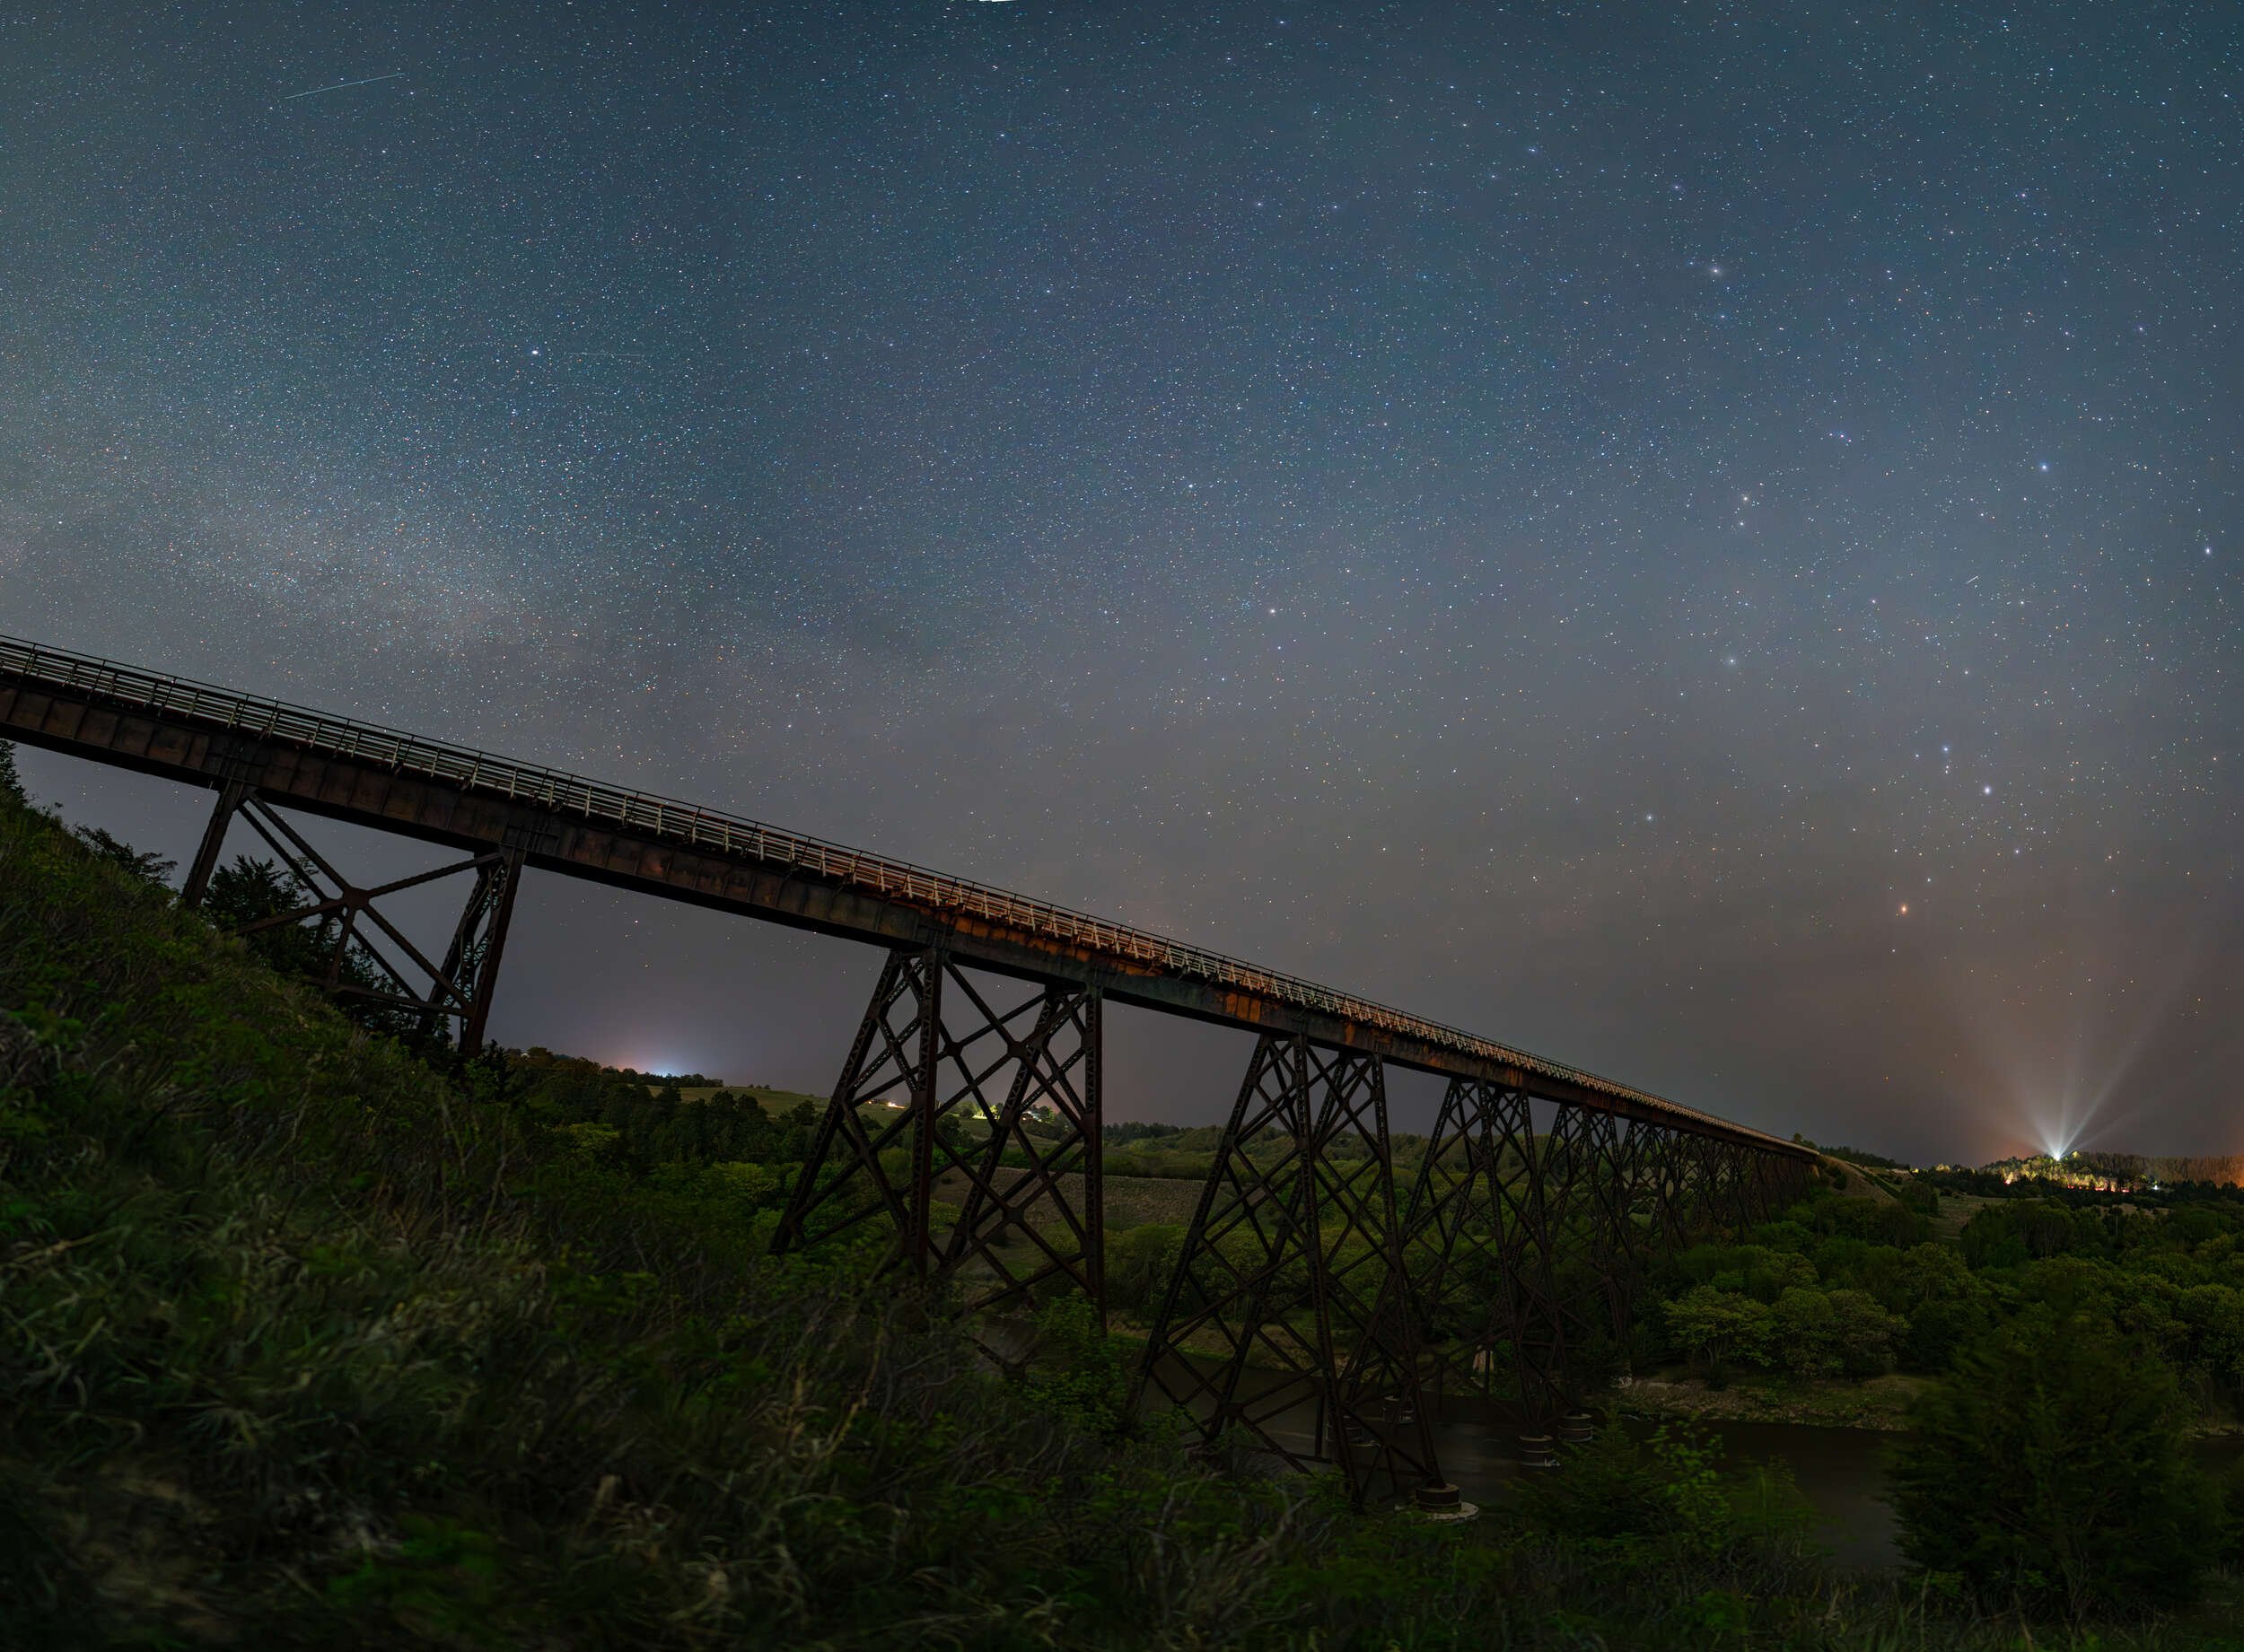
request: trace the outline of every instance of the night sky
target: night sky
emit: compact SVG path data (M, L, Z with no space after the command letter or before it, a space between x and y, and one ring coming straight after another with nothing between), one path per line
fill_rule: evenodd
M919 0L884 5L84 6L0 20L0 631L269 694L733 809L1142 924L1440 1018L1765 1127L1927 1158L1982 1159L2063 1137L2134 1150L2244 1151L2244 13L2225 4L1963 7L1168 4ZM616 1061L824 1090L879 966L872 951L540 877L527 884L493 1032ZM1245 1036L1118 1013L1110 1114L1213 1120L1239 1080ZM189 851L208 795L26 752L36 795L172 855ZM371 873L426 854L315 827Z

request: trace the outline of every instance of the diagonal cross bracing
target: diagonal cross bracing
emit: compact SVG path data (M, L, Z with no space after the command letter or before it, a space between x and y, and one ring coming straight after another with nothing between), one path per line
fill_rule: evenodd
M1612 1111L1793 1157L1809 1157L1793 1144L1580 1069L1286 974L1105 919L726 813L217 686L0 637L0 736L211 788L250 783L270 803L478 852L518 843L529 866L890 947L942 945L957 959L1025 978L1099 987L1107 998L1244 1028L1354 1049L1420 1071L1503 1082L1547 1099Z
M1617 1349L1626 1337L1645 1259L1652 1247L1681 1248L1704 1233L1762 1219L1805 1188L1805 1164L1590 1110L1559 1106L1538 1132L1530 1099L1519 1092L1459 1079L1450 1084L1407 1203L1405 1254L1425 1389L1433 1393L1512 1402L1538 1423L1577 1403L1583 1389L1582 1349L1592 1342Z
M1145 1350L1141 1380L1184 1412L1209 1442L1235 1431L1294 1466L1322 1460L1337 1465L1359 1501L1379 1490L1408 1490L1441 1483L1412 1337L1381 1064L1376 1057L1267 1036L1258 1041Z
M1755 1220L1805 1186L1813 1150L1443 1025L1160 936L722 813L131 668L0 639L0 736L217 790L220 799L182 891L191 905L211 879L231 821L246 817L305 892L306 902L250 926L313 922L335 932L329 976L432 1027L456 1018L464 1052L478 1046L520 874L528 866L881 945L888 957L776 1237L779 1249L875 1235L889 1272L954 1289L969 1307L1038 1306L1051 1293L1082 1292L1104 1314L1100 1039L1108 998L1256 1032L1257 1048L1161 1310L1140 1379L1181 1407L1208 1438L1236 1431L1289 1461L1334 1463L1359 1501L1381 1485L1442 1494L1425 1402L1448 1390L1495 1397L1500 1364L1530 1418L1565 1404L1582 1382L1582 1354L1621 1341L1647 1249ZM359 824L465 851L458 863L370 889L352 887L281 810ZM1389 1062L1450 1079L1440 1120L1399 1216L1385 1097ZM460 870L476 880L443 962L433 964L375 905L380 898ZM380 980L341 982L345 955L366 958Z
M1101 1126L1097 992L1054 986L1001 1009L986 987L938 949L895 950L888 957L775 1237L776 1250L803 1250L860 1230L882 1235L882 1266L925 1283L957 1282L970 1307L1034 1306L1046 1291L1077 1290L1103 1304L1103 1245L1097 1145Z

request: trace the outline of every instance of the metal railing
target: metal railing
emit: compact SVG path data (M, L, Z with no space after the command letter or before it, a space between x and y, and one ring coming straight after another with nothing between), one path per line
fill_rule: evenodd
M635 830L668 841L804 872L941 914L975 917L1048 941L1083 947L1136 965L1322 1012L1465 1055L1564 1080L1690 1123L1752 1138L1793 1153L1797 1145L1594 1074L1308 981L1067 908L737 817L209 685L0 636L0 678L69 689L114 704L181 716L227 730L294 745Z

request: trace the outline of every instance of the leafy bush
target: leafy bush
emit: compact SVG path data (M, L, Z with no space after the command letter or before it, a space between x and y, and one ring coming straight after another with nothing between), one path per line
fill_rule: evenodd
M1560 1536L1657 1549L1705 1560L1773 1546L1797 1550L1812 1528L1815 1517L1784 1473L1760 1464L1726 1472L1719 1441L1687 1424L1670 1422L1639 1440L1617 1425L1600 1429L1592 1444L1566 1453L1559 1470L1530 1477L1521 1486L1521 1509L1532 1527Z
M1037 1314L1035 1344L1029 1368L1028 1394L1033 1403L1071 1424L1110 1436L1121 1430L1126 1418L1130 1384L1124 1345L1103 1333L1090 1300L1071 1293L1053 1298Z
M2218 1543L2217 1498L2208 1480L2185 1455L2178 1394L2169 1372L2095 1319L2043 1313L1990 1333L1962 1352L1954 1373L1923 1397L1914 1410L1914 1433L1896 1453L1893 1482L1907 1554L1928 1570L1956 1574L1992 1604L2063 1612L2073 1618L2175 1604L2192 1598Z
M1845 1376L1857 1377L1879 1375L1890 1368L1894 1342L1907 1325L1863 1290L1788 1289L1775 1306L1769 1347L1776 1361L1798 1375L1812 1377Z
M1109 1307L1143 1321L1149 1321L1161 1307L1161 1297L1181 1254L1188 1229L1181 1224L1151 1223L1109 1233L1106 1241L1106 1280Z
M1725 1377L1728 1362L1735 1358L1757 1364L1764 1359L1775 1326L1772 1307L1755 1298L1708 1284L1696 1286L1682 1298L1663 1306L1670 1335L1705 1367L1713 1379L1719 1382Z

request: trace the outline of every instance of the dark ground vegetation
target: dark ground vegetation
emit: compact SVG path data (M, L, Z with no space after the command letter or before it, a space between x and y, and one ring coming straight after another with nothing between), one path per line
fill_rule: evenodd
M805 1120L734 1095L714 1109L564 1058L495 1059L457 1072L346 1015L177 905L150 865L137 865L0 796L0 1646L1060 1647L1995 1648L2021 1644L2012 1597L1952 1572L1844 1582L1831 1577L1781 1475L1724 1464L1686 1432L1637 1443L1614 1432L1513 1508L1457 1528L1346 1512L1324 1480L1258 1478L1241 1462L1194 1460L1121 1414L1118 1350L1079 1310L1048 1309L1025 1375L996 1376L940 1303L864 1284L863 1257L780 1265L764 1249ZM2108 1627L2102 1646L2234 1647L2200 1626L2228 1585L2217 1575L2197 1616ZM1780 1308L1784 1294L1731 1260L1696 1283ZM2122 1616L2187 1594L2134 1578L2120 1586ZM1871 1333L1856 1326L1828 1340L1840 1362Z

